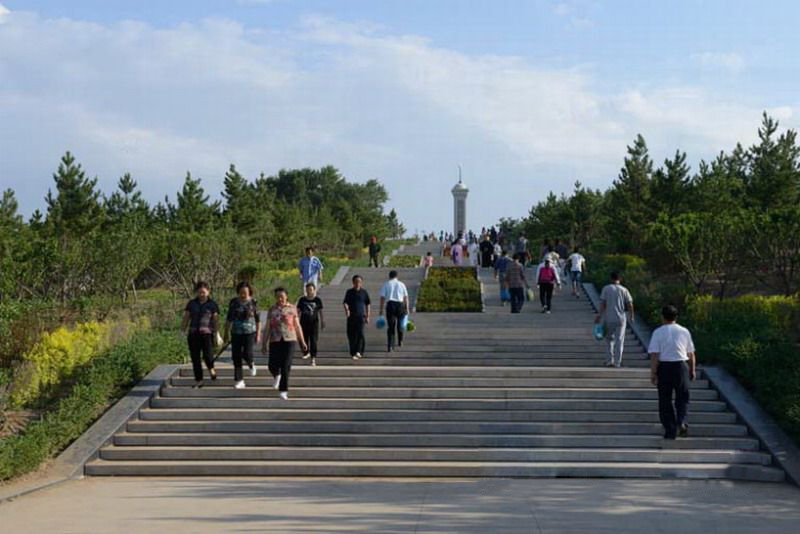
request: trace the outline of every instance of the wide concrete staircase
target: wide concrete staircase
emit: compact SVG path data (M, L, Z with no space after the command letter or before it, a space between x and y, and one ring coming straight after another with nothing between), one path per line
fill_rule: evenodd
M417 331L408 335L401 350L388 354L384 332L368 327L366 358L355 363L347 354L341 299L353 273L362 274L373 301L373 317L377 316L378 291L389 269L361 269L350 271L341 284L323 288L327 327L323 334L317 368L296 357L291 377L290 401L279 400L262 357L258 358L259 374L242 390L233 390L232 370L224 355L218 369L220 379L194 390L190 367L184 367L85 469L88 475L197 475L447 477L622 477L719 478L778 481L785 477L707 381L701 378L692 384L689 438L665 442L657 416L656 390L649 384L646 353L633 336L628 336L623 369L602 368L603 346L591 339L592 308L585 298L576 299L564 291L556 295L551 316L539 313L539 306L529 302L519 316L500 306L498 287L488 270L481 272L487 311L473 314L415 314ZM400 270L414 297L424 270ZM404 250L413 255L440 248L435 242Z

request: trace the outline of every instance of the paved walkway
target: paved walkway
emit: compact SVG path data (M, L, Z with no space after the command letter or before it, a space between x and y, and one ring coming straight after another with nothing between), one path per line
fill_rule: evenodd
M437 481L403 480L336 480L180 478L91 478L64 484L0 505L0 531L18 534L42 533L215 532L348 532L615 533L796 533L800 522L800 489L790 485L723 481L555 479L551 480L492 479Z

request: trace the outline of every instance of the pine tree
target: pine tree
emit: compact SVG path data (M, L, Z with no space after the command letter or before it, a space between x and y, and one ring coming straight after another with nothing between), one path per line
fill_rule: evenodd
M224 213L238 231L247 232L251 232L257 227L259 218L257 208L255 204L255 192L253 186L238 172L232 163L224 178L224 190L222 195L226 202Z
M84 236L99 226L102 222L104 213L99 201L100 194L96 189L97 179L88 179L80 165L76 163L73 155L68 150L62 158L57 171L53 176L56 186L56 193L48 191L46 201L48 207L47 222L56 235Z
M16 226L22 224L22 216L17 213L18 208L18 204L13 190L9 188L4 191L0 200L0 227L5 228L11 226Z
M759 142L751 147L747 154L747 162L750 171L746 181L747 193L752 206L764 209L796 205L800 198L800 149L796 142L796 131L789 130L780 135L776 142L774 138L779 126L778 122L764 112L762 120L762 124L758 131Z
M609 234L617 249L623 252L640 253L645 240L646 226L652 220L651 194L653 165L644 139L640 133L636 138L633 145L627 148L628 154L618 177L609 193Z
M108 215L112 222L119 223L127 219L135 218L141 224L145 222L149 217L150 213L149 207L138 188L137 182L133 179L129 173L125 173L118 181L118 188L105 203L105 208Z
M209 203L209 198L201 185L201 179L194 180L191 176L191 172L187 172L182 190L177 195L177 205L173 211L175 223L180 230L192 232L199 232L212 226L216 221L219 209L219 202Z
M652 194L653 204L656 214L665 213L669 216L674 216L683 211L687 211L686 196L690 180L690 169L686 162L687 157L685 152L676 151L674 158L665 160L664 167L655 171L651 190Z

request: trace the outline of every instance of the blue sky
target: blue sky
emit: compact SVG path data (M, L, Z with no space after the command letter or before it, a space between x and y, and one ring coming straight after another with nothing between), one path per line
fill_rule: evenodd
M250 177L285 167L335 165L353 180L380 179L390 192L391 202L410 229L448 228L451 223L449 191L460 163L470 189L469 222L476 228L506 216L520 216L550 191L568 191L576 179L599 189L611 185L632 137L642 132L658 161L682 148L694 165L739 142L752 143L762 110L769 110L786 128L798 126L798 2L675 1L671 2L533 1L298 1L292 0L168 1L0 1L0 185L16 189L25 214L40 206L61 153L69 148L109 193L120 174L131 171L151 201L175 192L187 170L202 178L208 191L217 195L228 163L234 163Z

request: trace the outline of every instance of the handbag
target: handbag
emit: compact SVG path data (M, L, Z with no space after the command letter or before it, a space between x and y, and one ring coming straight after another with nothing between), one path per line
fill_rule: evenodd
M509 290L504 288L505 289L502 289L500 294L501 298L501 301L505 302L510 301L511 297L510 296L510 292Z

